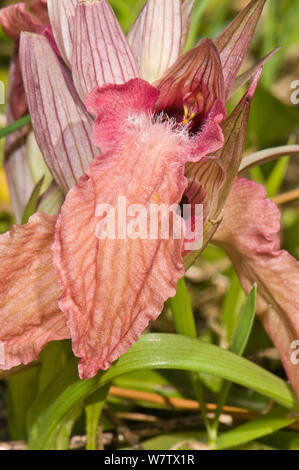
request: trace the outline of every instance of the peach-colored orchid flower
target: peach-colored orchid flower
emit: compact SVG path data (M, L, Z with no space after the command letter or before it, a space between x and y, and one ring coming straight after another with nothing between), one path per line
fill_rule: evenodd
M6 369L33 360L48 341L71 337L74 353L80 358L79 369L80 377L91 377L100 369L106 368L135 342L150 320L157 318L166 300L175 294L176 283L184 273L184 265L190 265L198 253L184 253L184 240L101 240L95 235L98 219L94 208L100 203L108 203L115 207L118 195L125 195L130 203L149 205L154 199L167 204L179 203L185 193L191 202L204 204L204 246L219 228L215 240L225 248L236 264L244 260L244 269L237 269L246 290L255 282L259 284L261 318L278 291L279 277L287 275L276 267L275 258L283 259L292 287L298 284L297 264L293 259L276 251L277 244L265 252L269 262L267 281L263 283L264 253L259 241L268 240L266 217L277 219L276 211L265 211L259 234L251 230L250 217L256 218L256 213L244 213L241 196L256 209L268 206L263 195L242 179L233 184L237 175L244 149L250 105L265 59L242 77L236 77L247 51L265 1L253 0L215 41L203 40L193 50L183 54L191 19L193 0L149 0L126 39L107 1L48 0L48 12L56 46L45 36L28 33L21 35L20 55L24 85L36 138L55 181L67 195L58 217L39 212L24 226L17 226L0 238L1 325L0 337L5 353L0 367ZM224 105L232 90L253 77L252 84L232 114L227 119ZM288 322L292 315L290 302L283 298L271 311L282 322ZM286 363L285 344L279 350L295 389L299 389L298 378ZM252 256L247 257L243 250L251 240ZM284 330L295 334L296 319ZM265 322L271 336L275 328L269 327L269 314Z

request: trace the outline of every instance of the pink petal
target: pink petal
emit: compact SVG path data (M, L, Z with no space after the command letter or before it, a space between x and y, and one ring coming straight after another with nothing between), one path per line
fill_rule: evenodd
M26 11L26 7L25 3L17 3L16 5L12 5L7 7L0 10L0 23L3 28L4 34L9 37L16 40L20 37L21 32L26 31L34 32L38 33L42 33L44 27L41 25L32 18L31 14Z
M7 137L5 145L5 153L7 157L7 161L5 163L5 169L14 216L17 223L21 223L23 213L28 202L34 186L33 180L28 163L27 156L26 141L20 132L19 132Z
M178 59L179 53L183 51L186 45L190 29L193 10L194 0L180 0L181 6L181 29L175 27L175 23L179 18L169 16L172 7L178 9L178 2L164 2L156 3L151 0L151 2L147 2L137 18L128 34L127 38L137 62L140 66L146 45L146 35L150 38L151 35L158 34L163 35L163 21L165 22L167 18L172 19L173 36L176 40L176 45L180 40L180 48L175 50ZM166 55L167 48L171 47L172 40L168 41L160 38L158 44L158 51L151 51L152 67L158 67L155 63L155 55L160 54ZM157 12L155 19L155 24L153 27L149 24L149 20L152 16L153 8L161 8L161 6L165 7L161 16ZM157 78L159 78L166 69L161 70ZM167 24L168 34L172 31ZM142 78L147 78L143 75L142 73ZM167 65L170 66L171 62ZM150 44L150 39L148 41Z
M29 130L28 126L8 135L5 140L4 154L5 156L5 168L13 211L17 223L21 223L23 213L34 186L33 180L28 163L26 143ZM24 115L27 110L27 102L24 91L17 51L15 50L12 57L10 68L9 80L8 99L6 110L7 122L10 124Z
M120 196L126 197L125 205L142 204L149 215L149 205L155 203L170 205L179 203L185 190L184 165L190 157L190 141L185 131L173 132L173 123L154 120L146 113L139 113L132 119L123 119L123 131L120 135L118 145L114 145L113 149L96 158L80 181L68 194L59 216L56 231L54 247L54 264L57 270L63 294L59 304L66 315L71 332L74 353L80 358L80 376L90 378L100 369L105 369L134 343L151 320L158 317L166 299L174 295L177 281L184 273L181 251L183 239L151 239L147 230L144 239L132 239L116 233L116 239L99 240L99 234L104 235L100 215L96 215L99 204L110 204L116 211L117 216L123 214L118 206ZM105 95L114 94L115 90L124 90L130 86L137 89L136 85L151 87L141 80L132 80L129 84L103 88L102 100L98 99L97 106L106 108ZM124 230L126 223L117 224L117 229ZM181 217L175 217L175 221L183 225ZM123 103L118 101L119 109L123 111ZM130 94L129 90L127 99L130 103Z
M139 20L144 29L140 35L139 48L137 59L139 64L142 78L152 83L161 77L166 70L178 59L181 51L182 35L183 33L181 0L148 0L144 13L144 20Z
M25 115L28 111L28 106L23 83L21 72L21 68L17 49L15 48L11 59L9 79L8 102L9 111L7 111L8 116L9 124L19 119Z
M62 58L61 54L59 50L53 34L52 28L50 26L46 26L43 32L43 36L45 36L48 40L53 50L58 58L60 59Z
M47 0L50 21L55 40L61 55L66 64L71 67L73 43L74 20L75 14L75 10L78 0Z
M193 146L193 154L188 160L194 162L199 162L201 158L211 153L218 151L223 146L224 142L224 138L221 125L226 117L226 111L222 101L216 100L205 121L200 131L192 138Z
M203 39L197 47L189 51L179 58L176 62L155 85L160 91L160 97L157 104L157 111L164 110L171 114L180 114L183 116L185 106L187 107L190 115L193 113L205 120L216 100L224 101L224 86L221 62L217 51L212 41L208 39Z
M248 294L255 281L258 286L258 297L257 312L268 333L277 349L293 387L299 398L299 370L298 365L292 364L291 357L292 352L291 343L299 338L299 303L298 299L299 283L299 263L285 251L279 249L280 241L278 233L280 229L280 214L278 209L266 196L265 187L244 179L237 179L225 206L223 214L223 220L213 240L225 250L231 259L239 276L245 290Z
M138 66L140 66L141 56L142 49L143 45L144 30L145 20L147 13L147 7L148 1L142 9L136 20L132 26L127 36L127 40L130 46Z
M218 50L222 62L225 85L225 95L227 98L234 81L246 55L260 17L266 0L252 0L240 13L219 37L214 42Z
M24 83L34 130L37 141L51 172L58 185L66 192L71 188L84 173L88 165L99 152L92 144L92 120L79 98L74 89L70 74L63 64L58 59L46 38L26 33L22 35L20 47L20 56Z
M69 332L66 326L64 316L59 309L57 300L60 292L56 274L52 266L52 257L51 246L53 242L54 229L56 218L45 214L37 213L32 217L27 225L13 227L10 232L0 236L0 319L1 323L0 338L0 369L9 369L21 363L27 364L37 357L42 348L50 341L64 339L69 337Z
M223 124L222 128L224 137L224 145L216 152L215 156L206 158L195 163L190 163L186 165L185 174L187 176L189 184L186 194L191 204L203 204L204 208L204 218L203 243L201 251L193 251L185 255L185 267L191 266L200 253L205 247L216 230L221 220L220 215L232 186L234 180L237 175L245 147L250 108L250 104L255 93L261 73L260 69L254 79L251 85L238 105Z
M49 20L47 4L47 0L29 0L29 8L30 12L34 14L37 18L40 23L44 25L48 25L49 24ZM49 4L49 0L48 0L48 2Z
M93 137L95 145L99 146L104 152L111 149L119 140L121 136L123 128L123 122L129 118L133 118L141 113L152 113L160 92L147 82L141 79L133 79L122 85L105 85L92 91L86 101L86 106L89 112L97 117L94 128L94 133Z
M77 5L76 9L74 29L74 45L72 61L72 70L75 85L80 96L83 101L93 89L106 83L121 84L139 76L139 70L124 34L110 5L106 0L102 0L99 2L81 2Z

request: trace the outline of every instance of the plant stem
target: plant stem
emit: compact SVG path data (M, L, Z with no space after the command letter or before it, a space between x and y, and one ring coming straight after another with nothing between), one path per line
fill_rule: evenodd
M193 338L197 338L196 326L187 287L184 278L178 280L176 296L169 300L170 306L172 312L177 333ZM202 416L209 436L210 434L210 423L206 411L206 405L204 397L204 390L200 379L200 375L196 373L191 373L191 380L193 388L201 409Z
M170 299L170 307L172 312L175 325L176 329L178 333L193 338L197 338L196 326L190 301L188 292L184 278L178 280L176 296Z
M2 138L18 130L27 125L31 122L30 116L29 114L14 122L8 126L2 129L0 129L0 138Z
M280 194L272 198L272 200L275 204L280 205L292 202L298 199L299 199L299 187L298 189L292 190L288 192Z

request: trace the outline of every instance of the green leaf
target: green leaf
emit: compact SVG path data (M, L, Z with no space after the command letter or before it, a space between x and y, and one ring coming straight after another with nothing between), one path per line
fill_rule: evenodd
M169 397L194 398L189 382L186 379L186 374L184 371L170 370L146 370L144 369L117 377L113 381L113 385L124 388L127 388L142 391L157 393L165 397ZM164 407L164 405L158 405L158 408ZM155 403L150 405L151 406L156 407Z
M285 177L288 166L290 159L289 157L281 157L275 165L269 176L266 184L267 194L268 197L271 198L275 196L279 193L280 190Z
M197 336L196 328L192 309L187 288L185 282L184 277L178 281L177 287L177 291L175 296L169 300L177 332L182 335L188 336L192 338L196 338Z
M29 413L30 417L30 430L29 449L49 449L53 444L52 438L64 417L79 403L101 387L109 383L117 376L138 370L149 369L175 369L209 373L252 389L266 396L287 408L299 410L299 406L289 386L281 379L253 363L230 352L213 345L202 343L198 340L179 335L165 334L149 334L143 336L110 369L87 381L78 379L76 369L77 361L73 359L51 384L38 396Z
M108 394L110 386L108 383L107 385L97 390L91 395L86 399L85 411L86 417L86 427L87 443L86 450L97 450L97 431L99 423L100 416Z
M23 440L27 438L26 427L26 420L28 409L29 409L37 394L38 382L39 367L36 367L20 372L8 378L7 410L8 425L11 437L14 440Z
M179 443L185 443L186 448L186 443L191 442L196 442L194 443L202 442L206 444L206 432L187 431L181 432L177 432L173 433L165 434L146 440L142 442L142 447L146 450L168 450Z
M251 178L256 182L260 184L266 185L265 184L265 178L262 171L261 167L257 166L255 167L254 167L249 170Z
M6 127L2 129L0 129L0 139L31 123L30 115L26 115L26 116Z
M38 391L40 394L45 389L73 356L70 341L64 340L66 341L54 341L48 344L41 353L39 357L42 363L39 374ZM63 420L57 430L57 432L53 439L54 445L56 450L63 450L68 448L70 436L75 422L82 412L83 407L82 403L80 403L73 408L67 416Z
M77 360L71 359L67 364L43 390L35 399L27 414L27 419L26 423L29 436L29 441L28 445L30 450L30 440L38 442L39 438L38 434L40 430L39 425L39 421L40 417L46 414L51 407L52 403L58 398L63 396L65 392L71 384L75 384L78 380L77 365ZM56 450L59 442L59 434L62 430L65 424L71 416L74 409L78 406L82 405L84 399L73 401L71 405L60 403L61 409L58 413L60 417L55 426L48 437L46 448Z
M14 221L13 216L10 214L3 212L1 212L0 215L0 234L7 232L10 228Z
M291 431L279 431L261 438L261 442L267 445L275 447L281 450L299 450L299 432L289 432Z
M241 312L231 347L231 351L236 354L242 356L245 350L252 328L254 322L256 306L257 289L257 285L254 285Z
M32 192L28 202L25 208L22 218L22 224L27 224L27 223L29 219L36 211L38 204L40 193L44 180L44 175L37 183L34 188Z
M59 187L54 183L53 183L43 195L40 199L37 209L37 211L41 211L46 213L50 215L56 215L58 214L63 203L65 198L65 195Z
M45 389L57 374L64 368L67 363L73 356L70 342L67 340L63 341L55 341L51 342L44 348L39 357L42 363L40 368L38 390L40 392Z
M56 433L54 433L52 439L53 443L52 445L54 450L67 450L69 446L69 442L72 431L76 421L80 416L82 412L83 408L83 403L78 403L69 413L62 421L57 428Z
M240 314L238 322L230 349L235 355L242 356L245 350L251 333L254 321L256 308L257 287L254 285ZM223 408L229 395L232 383L228 381L224 381L218 396L217 403L217 407L210 434L210 442L212 446L216 446L216 437L218 432L219 422L219 418Z
M180 334L193 338L197 337L196 327L191 304L184 278L183 278L178 281L177 290L175 297L169 300L174 320L176 331ZM206 407L204 391L200 375L201 374L193 372L190 377L193 388L201 409L203 418L207 429L209 429L209 423L206 412Z
M201 0L200 2L196 2L194 6L194 10L192 18L192 22L189 36L186 48L186 50L188 50L194 47L198 38L198 30L201 19L205 9L207 6L210 0Z
M237 427L232 430L222 434L217 440L216 445L217 450L227 449L233 447L241 445L260 438L292 424L295 420L286 415L285 409L280 411L272 413Z
M229 345L231 344L238 320L242 304L245 298L245 295L240 283L239 279L236 273L233 271L230 287L226 295L223 303L222 312L222 321L225 327L226 331L226 339Z

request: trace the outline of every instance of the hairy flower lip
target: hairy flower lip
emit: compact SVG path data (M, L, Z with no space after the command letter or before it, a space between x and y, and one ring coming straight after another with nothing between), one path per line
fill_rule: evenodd
M174 295L176 283L184 272L182 255L185 237L165 239L161 237L152 239L110 238L102 240L97 230L99 221L94 209L101 203L112 206L117 210L118 195L124 195L128 204L143 204L150 208L153 201L158 200L167 205L179 204L187 185L184 173L185 162L201 160L207 153L218 150L224 142L220 124L226 114L221 103L217 99L200 134L190 137L186 129L177 127L176 123L154 115L155 105L160 92L144 80L136 78L120 85L105 85L96 89L88 96L86 104L89 111L95 115L94 139L104 152L90 164L86 174L68 194L62 208L55 228L54 263L61 286L62 294L59 304L66 316L73 340L73 348L76 355L81 358L79 368L81 378L90 378L100 369L105 369L136 340L151 319L157 318L166 299ZM118 267L112 276L122 292L116 298L104 280L104 269L114 258L118 259ZM159 292L152 289L155 284L160 286ZM80 276L73 273L80 266ZM129 272L134 280L128 278ZM88 245L88 254L84 251Z

